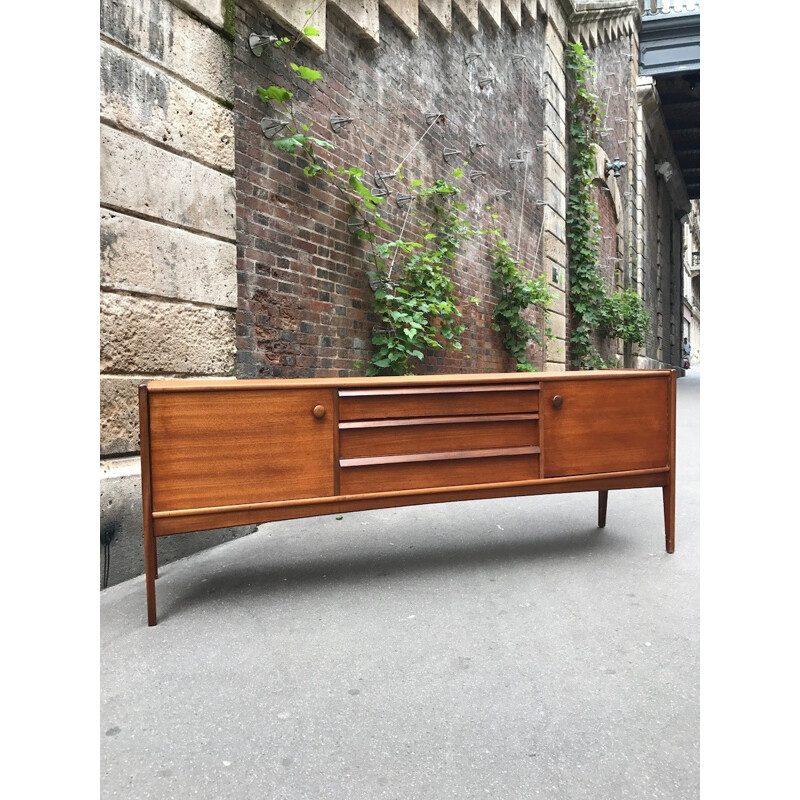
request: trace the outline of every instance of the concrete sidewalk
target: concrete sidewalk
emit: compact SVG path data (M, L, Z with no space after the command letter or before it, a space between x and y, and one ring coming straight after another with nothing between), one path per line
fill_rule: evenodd
M653 798L695 800L699 793L699 367L678 381L678 473L675 555L665 554L660 488L610 492L607 528L596 529L596 493L467 502L367 512L267 524L254 534L162 567L158 583L159 625L147 628L143 577L101 592L101 797L272 800L472 799L615 800Z

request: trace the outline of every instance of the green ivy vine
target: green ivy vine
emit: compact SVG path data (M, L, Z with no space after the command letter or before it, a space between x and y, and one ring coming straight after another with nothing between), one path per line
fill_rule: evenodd
M570 339L572 365L580 370L608 367L591 341L594 331L603 337L618 337L629 343L643 344L650 319L641 299L632 288L608 294L598 267L600 259L600 230L598 210L592 191L595 169L594 145L600 143L600 130L603 114L603 104L590 86L596 75L595 66L580 43L574 42L567 47L566 67L575 90L569 109L569 132L574 150L572 164L573 170L569 185L566 220L570 278L569 299L572 312L572 328Z
M542 274L537 278L529 278L523 275L516 261L511 254L511 247L506 239L499 237L499 231L492 231L495 235L495 241L489 253L493 259L492 279L500 289L500 297L493 313L493 328L502 334L504 348L515 360L518 371L537 371L527 357L527 348L530 341L544 347L545 338L552 338L552 333L547 320L544 337L538 327L521 314L530 307L538 308L545 312L550 308L553 299L548 286L546 275Z
M633 344L644 345L646 334L650 324L650 314L644 307L641 299L634 289L630 288L613 292L605 296L599 312L599 333L605 337L620 338L624 341Z
M595 158L593 145L600 142L599 134L602 120L601 101L591 89L591 82L596 74L595 66L579 42L572 42L567 49L566 68L574 86L574 93L569 110L569 134L574 147L572 176L569 183L566 223L570 278L569 299L572 311L572 328L570 336L570 348L573 366L579 369L589 369L606 366L592 342L592 335L598 325L600 311L605 294L605 288L598 267L600 256L600 230L597 204L591 192L595 171Z
M389 374L398 375L412 374L415 368L425 358L425 350L442 348L461 350L460 336L466 328L452 275L453 263L461 242L472 238L476 232L462 214L467 207L456 199L461 189L439 178L429 187L423 187L420 181L411 181L417 200L432 200L435 214L434 222L422 226L429 231L424 235L424 243L399 239L376 246L376 269L368 274L375 286L375 310L382 323L372 334L374 350L367 369L367 375ZM391 280L393 265L389 262L402 252L396 280ZM461 170L455 170L454 175L459 178Z

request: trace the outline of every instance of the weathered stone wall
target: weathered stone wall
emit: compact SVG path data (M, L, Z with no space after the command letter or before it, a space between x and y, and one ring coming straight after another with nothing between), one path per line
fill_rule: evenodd
M101 527L111 538L109 584L143 572L141 548L141 494L138 461L139 442L137 385L150 378L170 376L230 376L234 373L236 284L232 43L222 0L142 1L102 0L100 19L100 141L101 163L100 202L100 379ZM178 537L161 550L161 563L201 547L201 540ZM237 530L206 535L206 540L219 541L237 534Z

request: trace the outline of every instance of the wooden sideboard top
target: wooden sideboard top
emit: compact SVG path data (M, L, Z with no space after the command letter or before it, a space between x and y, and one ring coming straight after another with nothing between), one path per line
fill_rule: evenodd
M431 375L355 377L242 379L195 379L191 378L152 380L144 384L149 392L245 389L261 389L339 387L389 387L464 384L536 383L542 381L565 380L589 380L622 376L643 378L657 376L667 376L673 371L666 369L653 370L637 369L610 369L608 370L517 373L474 373Z

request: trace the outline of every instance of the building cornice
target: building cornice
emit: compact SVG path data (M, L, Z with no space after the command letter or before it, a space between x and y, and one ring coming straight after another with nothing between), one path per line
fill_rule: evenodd
M624 35L637 35L641 24L643 0L591 0L587 2L571 3L574 10L568 17L570 32L573 39L579 40L589 47L594 47L614 40Z

